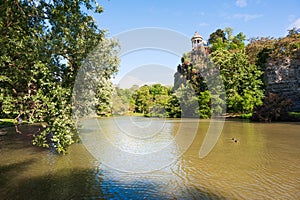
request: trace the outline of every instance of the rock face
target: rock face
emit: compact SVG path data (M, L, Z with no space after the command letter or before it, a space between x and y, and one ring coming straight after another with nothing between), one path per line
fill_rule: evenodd
M205 61L206 60L208 55L209 55L209 48L206 40L204 40L202 36L196 31L194 35L191 39L192 45L192 51L187 53L187 59L182 58L181 62L182 63L177 66L177 71L174 76L174 88L175 90L179 88L181 84L186 85L187 81L189 81L193 84L195 84L199 83L202 78L203 80L203 72L206 64Z
M291 111L300 111L300 49L298 49L292 57L288 57L269 60L267 61L265 71L265 80L266 92L271 92L276 93L284 97L292 100L294 104Z

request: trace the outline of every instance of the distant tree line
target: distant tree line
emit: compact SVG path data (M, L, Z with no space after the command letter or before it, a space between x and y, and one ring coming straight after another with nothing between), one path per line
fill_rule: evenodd
M171 87L164 86L160 84L154 84L152 85L134 86L129 89L124 89L116 87L113 95L112 106L112 113L115 115L123 115L142 114L143 116L162 117L181 117L181 109L178 100L174 94Z

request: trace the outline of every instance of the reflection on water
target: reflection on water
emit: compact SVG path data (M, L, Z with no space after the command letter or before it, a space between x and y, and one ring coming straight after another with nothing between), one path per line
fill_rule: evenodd
M187 150L197 133L199 123L198 120L169 120L135 117L118 117L114 118L108 118L100 120L94 119L86 120L81 123L80 134L83 143L89 152L100 162L114 169L126 172L149 172L163 168L175 162L180 155Z
M108 119L100 120L102 130L107 140L126 151L132 153L144 154L166 148L169 155L161 155L160 159L169 159L176 158L180 152L180 144L190 141L190 126L197 125L198 129L190 147L172 164L162 169L146 173L126 173L112 169L92 157L82 143L71 146L69 155L61 156L31 146L30 141L19 135L9 134L0 137L0 193L1 199L221 199L225 198L236 199L300 199L300 140L299 123L283 123L261 124L236 121L226 121L221 135L213 151L203 159L199 159L199 151L209 125L209 121L201 120L169 120L163 121L155 119L152 129L158 132L157 137L151 136L151 132L144 131L146 135L141 135L141 130L134 132L134 126L124 126L129 119L120 118L118 122L124 128L132 134L140 134L136 138L131 135L120 135ZM98 123L92 125L93 120L89 127L83 127L81 132L87 136L95 134L98 130ZM139 130L150 125L143 118L139 118ZM174 139L179 130L184 126L185 134ZM156 165L146 158L138 161L150 165ZM111 150L109 146L103 143L100 147L106 150ZM127 158L118 157L120 163L125 162ZM232 137L239 138L238 144L232 141ZM115 152L111 152L111 159L116 158ZM142 143L138 143L135 139L140 139L144 137ZM157 157L152 159L157 162ZM159 129L163 123L163 129Z

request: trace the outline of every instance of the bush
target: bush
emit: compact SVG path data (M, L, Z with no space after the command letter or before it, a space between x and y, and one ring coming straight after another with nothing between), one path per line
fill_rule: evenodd
M267 122L288 120L289 118L288 110L293 104L291 100L283 97L277 94L273 93L270 92L265 98L262 105L258 107L256 107L251 118L252 121Z

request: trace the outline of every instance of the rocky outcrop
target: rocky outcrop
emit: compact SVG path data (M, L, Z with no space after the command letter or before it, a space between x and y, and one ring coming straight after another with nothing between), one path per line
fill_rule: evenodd
M291 99L293 103L292 111L300 111L300 49L296 50L298 51L293 52L292 56L274 59L269 59L266 64L265 73L265 79L266 93L270 92L278 94L288 99Z

